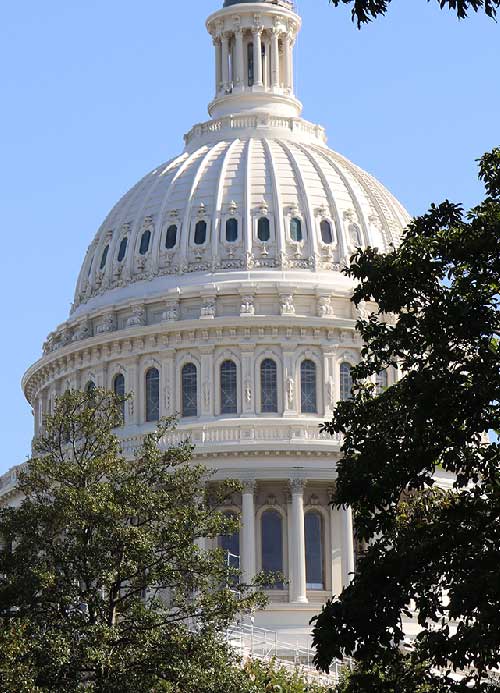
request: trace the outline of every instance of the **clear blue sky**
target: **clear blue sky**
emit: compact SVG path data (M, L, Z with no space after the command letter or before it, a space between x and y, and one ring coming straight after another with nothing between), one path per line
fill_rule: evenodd
M3 383L0 405L0 472L26 459L32 434L32 416L18 384L25 369L39 357L45 335L66 318L83 255L103 217L118 198L145 173L182 150L182 135L192 124L206 119L206 106L213 93L212 43L204 28L204 17L221 5L223 0L104 0L27 0L3 3L0 33L0 53L2 106L0 110L0 209L4 259L0 274L2 337L0 341ZM297 93L305 105L304 117L326 126L331 146L377 176L414 215L424 211L430 202L448 198L471 205L481 197L474 160L484 151L500 143L500 25L477 15L459 24L453 15L424 0L394 0L388 16L359 31L351 24L348 8L335 9L325 0L299 0L304 23L297 50Z

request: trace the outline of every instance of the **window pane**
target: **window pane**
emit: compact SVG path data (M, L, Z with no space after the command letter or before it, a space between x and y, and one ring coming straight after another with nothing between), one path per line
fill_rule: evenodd
M254 46L252 42L247 45L247 51L248 73L248 86L253 86L254 82L254 56L253 58Z
M139 251L141 255L145 255L148 251L151 237L151 231L149 230L145 230L141 237L140 247Z
M305 516L305 542L306 564L306 578L307 588L313 590L320 590L324 589L323 543L322 530L322 523L321 516L316 512L308 512Z
M238 237L238 223L236 219L232 218L226 221L226 242L236 242Z
M299 242L303 240L302 228L302 224L301 220L295 217L291 219L290 226L290 236L292 241Z
M182 415L185 417L197 416L198 412L197 393L197 371L194 364L186 364L182 370Z
M100 270L103 270L106 264L109 250L109 245L106 245L101 257Z
M274 413L278 411L277 382L277 367L275 362L270 359L265 359L261 365L261 410L263 413L270 412Z
M207 223L204 220L198 221L195 227L194 244L201 245L205 243L206 239Z
M283 572L283 534L282 517L276 510L267 510L262 514L261 527L262 565L262 571L275 572ZM282 584L274 586L282 589Z
M119 374L114 377L113 387L114 393L117 397L124 398L125 394L125 380L123 374ZM124 421L125 415L125 402L124 400L120 402L121 416Z
M237 368L235 363L231 361L225 361L221 366L220 375L221 414L237 413Z
M159 420L159 370L152 368L146 372L146 421L150 422Z
M126 254L127 247L128 243L128 238L124 237L121 241L119 249L118 257L117 258L118 262L122 262Z
M316 374L316 364L310 360L304 360L301 365L301 413L317 413L317 397Z
M262 242L268 242L270 239L270 224L269 219L265 217L261 217L258 221L258 239Z
M166 234L166 238L165 245L166 249L171 249L175 247L177 239L177 225L170 225L167 230Z
M340 397L341 401L348 401L351 397L352 383L351 368L350 364L346 363L342 363L340 366Z
M230 567L238 569L240 565L240 534L238 530L234 533L229 535L221 535L219 538L219 547L227 552L227 560ZM237 515L232 512L227 512L223 514L230 519L233 520L237 519Z
M328 244L332 244L333 240L332 228L330 222L326 220L322 220L320 226L321 236L323 243Z

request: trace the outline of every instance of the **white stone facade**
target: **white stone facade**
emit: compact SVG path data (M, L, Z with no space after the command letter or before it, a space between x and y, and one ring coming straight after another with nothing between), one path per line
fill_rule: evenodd
M271 592L271 607L256 619L265 626L306 632L308 622L328 595L338 593L354 566L355 554L351 512L332 510L328 504L335 481L341 440L320 433L319 425L331 416L336 403L345 393L346 365L358 362L361 345L354 323L370 306L355 311L350 301L352 283L339 271L357 247L397 245L410 217L392 195L368 174L327 147L324 129L300 119L301 106L293 93L293 45L301 23L290 2L232 2L208 18L207 27L214 41L216 89L209 110L213 120L194 126L185 138L185 152L148 174L117 203L93 239L82 266L69 319L48 336L41 359L26 372L22 386L34 412L36 435L59 395L68 388L83 389L90 382L113 389L120 374L125 391L132 393L121 435L125 453L131 455L158 416L179 415L179 427L172 440L191 436L196 458L217 471L215 478L239 478L244 491L228 500L227 510L241 515L240 551L242 575L249 580L270 556L262 533L263 517L269 510L281 528L281 545L275 549L289 583ZM17 502L15 468L0 480L0 498L5 502ZM307 547L305 520L311 512L320 530L320 547ZM313 557L321 575L309 580ZM390 371L388 384L398 376Z

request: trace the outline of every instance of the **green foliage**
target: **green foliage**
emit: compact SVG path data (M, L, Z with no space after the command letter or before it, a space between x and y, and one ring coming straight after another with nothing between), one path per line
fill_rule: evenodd
M333 693L333 689L312 683L307 683L300 671L292 672L273 663L269 664L260 662L255 660L249 660L245 665L244 669L250 685L249 693Z
M414 600L421 630L411 662L429 663L433 668L474 670L475 691L488 690L484 677L500 664L500 583L497 576L500 563L500 452L498 439L489 440L485 432L500 429L500 359L498 350L500 275L500 149L495 149L480 160L480 174L488 194L482 203L464 215L460 206L445 202L411 223L400 248L384 256L374 248L356 254L347 273L359 281L353 301L374 300L379 310L358 324L365 344L360 365L354 369L355 383L352 401L340 403L332 422L325 424L326 431L344 433L343 454L334 504L354 507L357 535L368 547L358 562L356 578L338 599L329 601L315 621L314 632L318 664L326 670L334 657L351 653L369 669L378 665L391 676L395 673L396 651L403 637L401 617L409 614L410 600ZM378 395L365 382L370 376L393 366L403 375L397 383ZM433 487L436 468L455 479L453 489L445 492ZM444 690L466 690L450 680ZM434 688L443 683L435 677Z
M228 567L222 550L201 550L196 540L233 532L236 523L213 508L238 485L228 482L209 498L205 489L209 475L206 469L191 462L191 446L186 443L161 450L160 442L168 441L172 422L163 423L155 433L147 436L134 461L123 458L114 430L121 422L121 403L111 394L98 390L91 393L68 392L59 399L55 414L47 419L44 433L36 443L36 454L18 483L25 500L19 507L0 510L0 533L5 542L0 553L0 684L1 691L100 691L108 693L147 691L240 691L241 670L233 665L221 634L238 613L264 606L265 597L251 586L233 584L235 570Z
M385 15L392 0L329 0L336 7L342 4L352 4L352 17L359 29L364 24L368 23L379 16ZM436 0L441 9L447 8L455 12L459 19L465 19L470 11L476 12L483 11L489 18L495 18L497 9L500 5L500 0Z

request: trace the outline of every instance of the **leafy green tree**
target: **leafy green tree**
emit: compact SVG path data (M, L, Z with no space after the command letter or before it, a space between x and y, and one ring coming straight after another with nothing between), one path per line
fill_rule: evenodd
M500 149L495 149L480 160L480 175L487 192L483 202L465 214L460 206L446 201L411 223L399 248L384 256L372 248L356 253L347 274L359 281L353 299L355 303L373 300L378 308L367 319L357 322L364 341L361 363L354 370L353 399L338 406L333 421L325 424L326 431L343 433L343 458L339 466L335 504L353 506L358 538L367 547L360 557L353 583L336 599L329 601L315 621L314 634L318 665L326 670L334 657L353 655L369 672L381 666L389 678L395 673L396 652L403 638L402 617L409 616L412 599L421 630L411 659L436 669L470 670L475 691L491 690L486 680L500 662L500 579L500 452L498 439L485 433L500 429L500 361L498 335L500 331ZM402 378L379 394L368 381L385 369L397 369ZM437 468L454 480L453 490L435 488L434 477ZM447 679L445 691L466 690L465 685ZM434 674L434 690L442 690L443 680ZM379 690L368 684L353 690L366 691Z
M385 15L392 0L329 0L336 7L342 4L352 5L352 16L359 29L364 24L368 23L379 16ZM467 17L470 11L477 12L483 11L489 18L496 18L497 9L500 5L500 0L436 0L441 9L447 8L450 10L455 11L458 18L463 19Z
M0 534L4 540L0 555L0 690L7 692L52 691L95 691L123 693L142 691L170 691L195 692L244 691L241 667L236 667L221 634L237 614L265 605L263 594L250 586L238 584L222 550L203 550L199 540L235 531L235 521L214 510L218 501L238 487L229 481L209 498L206 491L207 469L191 462L191 445L185 443L160 450L160 439L168 440L172 423L163 423L155 433L147 435L134 460L125 460L114 432L121 422L122 402L106 391L96 390L90 393L68 392L59 399L55 413L47 419L43 434L36 442L36 454L19 480L19 490L25 498L20 506L0 510Z

